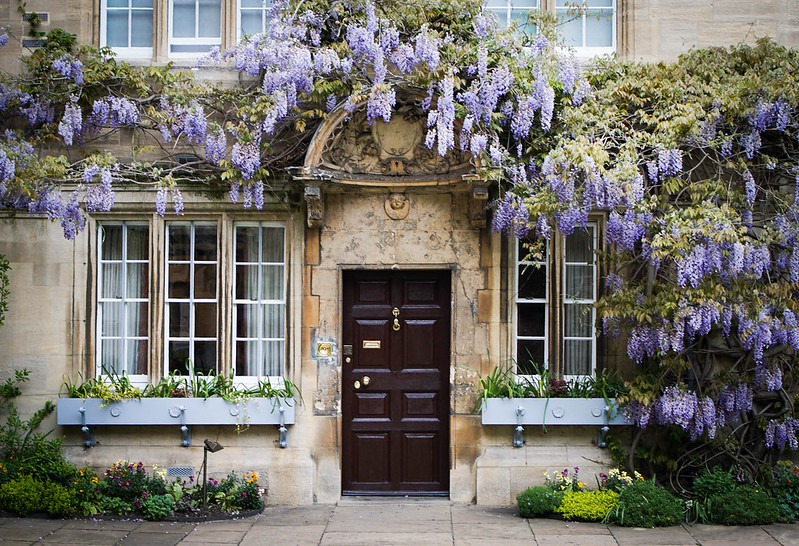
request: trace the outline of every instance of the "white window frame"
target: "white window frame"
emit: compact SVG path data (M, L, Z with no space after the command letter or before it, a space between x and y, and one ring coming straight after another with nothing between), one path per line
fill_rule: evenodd
M525 12L536 11L540 10L542 0L506 0L506 5L503 7L490 7L486 6L485 9L488 13L501 14L505 16L507 21L507 26L509 26L513 20L512 14L516 10L525 10ZM527 5L513 5L515 4L529 4Z
M562 235L556 235L562 237L562 244L557 254L551 240L546 245L546 259L542 261L524 261L525 256L520 256L520 241L514 237L513 274L514 289L512 339L512 354L515 362L519 363L518 342L527 340L544 342L544 356L543 369L550 370L549 360L553 344L557 344L562 360L565 354L565 341L572 340L591 341L590 364L587 374L563 374L563 378L568 381L582 381L595 374L597 367L596 310L593 305L598 297L598 278L599 270L596 260L599 238L599 221L589 221L587 228L591 234L592 254L591 268L593 281L591 299L569 298L566 290L568 265L587 265L586 262L566 262L566 238ZM544 315L545 319L544 336L519 336L519 307L524 304L544 304ZM565 309L568 304L585 304L591 306L590 316L585 319L590 320L591 334L586 337L566 336ZM545 289L545 298L520 298L520 266L534 267L537 265L544 269ZM552 297L551 289L553 282L557 282L560 292L556 298L560 302L557 316L560 323L560 328L553 328ZM541 376L517 373L517 377L537 382ZM560 279L553 279L554 271L560 271ZM558 339L554 339L553 331L558 332ZM557 259L561 267L553 267Z
M287 230L285 222L269 221L241 221L234 223L232 230L233 252L232 260L233 266L230 272L233 287L232 294L233 307L232 314L231 341L231 368L234 372L237 383L249 386L255 385L260 381L268 381L274 386L278 386L286 372L288 349L288 315L287 308L288 286L288 265ZM238 265L249 266L283 266L282 291L282 297L278 299L267 299L260 296L262 292L261 288L262 276L258 274L258 298L254 300L237 298L237 287L238 277L236 269ZM279 375L240 375L236 374L237 366L237 345L238 341L258 341L257 348L256 364L264 360L262 341L283 341L283 358ZM239 261L236 256L236 229L257 226L259 235L258 248L258 262ZM264 261L262 244L263 228L278 228L282 229L283 262L270 262ZM282 337L278 338L261 336L264 332L262 308L267 305L282 305L283 327ZM258 337L239 337L238 330L238 305L257 304L258 311L256 315Z
M514 362L519 362L518 347L518 341L522 340L537 341L543 341L544 347L544 361L540 365L545 369L549 369L550 335L550 313L551 309L550 294L551 281L550 277L552 256L550 243L546 242L546 255L544 261L526 261L524 256L519 256L519 248L522 242L514 237L515 246L514 263L514 280L515 294L514 309L513 352ZM544 304L544 336L520 336L518 332L519 324L519 310L520 304ZM520 266L531 267L538 267L544 270L545 285L544 290L544 298L523 298L519 296L520 278ZM532 379L540 376L530 375L519 374L520 376Z
M103 373L102 359L103 355L103 340L118 340L122 342L122 371L119 375L124 375L133 385L145 385L148 381L148 374L128 374L125 368L127 361L128 341L135 340L145 340L148 344L148 354L151 350L150 340L151 308L149 298L142 298L128 297L127 264L148 264L148 280L152 276L152 268L150 254L150 245L148 241L147 259L141 260L131 260L127 258L128 250L127 239L129 226L147 226L149 235L152 228L148 222L126 221L109 221L97 224L97 287L96 324L95 377L100 378L108 377ZM127 336L127 322L128 316L126 307L128 303L139 304L147 304L148 320L147 334L143 336ZM121 264L123 269L122 295L117 298L103 297L103 275L104 267L109 264ZM121 260L104 259L102 252L104 232L106 226L122 227L122 239ZM119 302L122 306L120 332L120 336L103 336L103 303ZM148 372L150 367L148 355Z
M565 356L565 341L570 340L591 342L589 374L580 374L564 375L564 379L584 379L595 374L597 364L596 311L594 304L597 300L598 290L598 270L596 260L596 255L598 239L598 227L596 222L590 222L586 228L591 234L592 254L591 269L593 282L591 299L579 298L570 298L567 292L568 273L568 265L586 266L586 262L566 262L565 238L564 237L562 286L563 320L561 346L561 354ZM567 336L565 320L567 305L590 305L590 335L585 337Z
M171 58L194 59L206 54L212 47L217 46L221 47L224 23L223 16L223 12L225 5L225 0L219 0L220 4L220 24L218 37L198 37L200 13L199 6L199 0L194 0L195 6L195 37L184 37L178 38L173 36L174 30L174 0L167 0L168 4L168 33L167 56ZM196 45L207 46L208 51L186 52L173 52L172 47L176 45Z
M617 0L610 0L610 6L591 6L591 0L584 0L584 2L574 1L571 3L584 4L588 4L585 8L587 12L579 15L581 21L582 31L582 42L578 45L568 46L574 51L577 56L584 58L588 58L616 53L617 49L617 21L618 17L617 8ZM593 47L585 46L587 38L587 26L586 22L587 18L592 17L591 11L604 11L608 10L612 11L611 32L612 42L610 46ZM562 16L567 16L571 6L559 7L556 5L554 9L558 19Z
M163 340L164 338L162 377L168 376L171 372L169 358L170 354L169 347L170 341L179 341L188 342L190 364L195 361L195 342L212 341L216 342L216 362L214 373L218 374L222 373L222 361L219 357L220 351L221 336L218 327L215 337L200 337L196 335L196 304L202 304L215 303L217 310L217 319L222 315L222 301L221 294L223 287L221 276L221 260L220 247L221 227L216 220L172 221L166 222L164 230L165 241L164 254L164 271ZM195 242L195 226L216 227L216 261L196 260L194 256ZM204 298L196 298L194 289L195 277L194 273L196 265L212 265L216 265L216 298L212 299ZM169 260L169 231L172 226L190 226L190 253L189 260ZM169 264L189 264L189 298L170 298L169 293ZM189 303L189 336L170 336L170 303ZM189 373L193 371L194 366L189 364Z
M128 0L128 7L107 7L108 0L101 0L100 23L100 47L107 47L107 34L108 30L107 17L109 11L127 11L129 16L128 19L128 43L130 44L132 36L131 30L132 18L132 12L137 11L149 11L153 19L153 28L155 28L155 0L153 0L153 6L149 8L132 7L132 0ZM152 58L153 54L153 48L154 34L151 38L151 45L148 47L113 47L111 48L119 57L129 59Z
M244 37L241 24L241 16L243 11L249 11L260 12L262 16L262 29L260 32L265 33L269 22L268 18L265 14L271 9L272 5L271 0L261 0L261 7L245 7L241 5L241 0L237 0L236 19L236 31L237 43Z

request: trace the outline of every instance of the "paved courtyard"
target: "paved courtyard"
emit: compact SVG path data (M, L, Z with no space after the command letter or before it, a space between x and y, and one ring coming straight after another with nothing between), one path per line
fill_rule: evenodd
M545 519L526 520L516 517L511 507L490 507L458 504L443 500L419 499L346 499L336 505L317 505L297 507L269 507L259 516L245 519L202 523L171 523L136 521L60 520L25 518L0 519L0 542L13 545L42 544L120 545L133 544L161 546L200 544L249 546L275 544L330 545L472 545L558 545L567 544L592 545L702 545L741 544L756 545L799 544L799 525L782 524L748 527L730 527L701 525L654 529L624 528L599 524L565 522Z

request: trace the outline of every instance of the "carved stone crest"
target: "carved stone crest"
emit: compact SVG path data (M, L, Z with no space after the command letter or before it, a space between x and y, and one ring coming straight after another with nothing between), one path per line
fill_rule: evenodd
M469 155L453 149L442 157L434 150L428 149L424 141L426 130L426 118L417 104L410 102L396 107L388 124L379 118L370 125L363 110L353 113L350 120L341 124L330 136L322 153L320 167L332 171L344 172L348 174L387 177L431 177L469 172L473 170Z

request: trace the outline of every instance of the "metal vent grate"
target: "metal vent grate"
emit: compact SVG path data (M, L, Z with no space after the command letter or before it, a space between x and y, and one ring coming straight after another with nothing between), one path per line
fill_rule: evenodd
M167 476L172 477L192 477L194 474L194 467L189 467L178 466L174 467L167 467Z

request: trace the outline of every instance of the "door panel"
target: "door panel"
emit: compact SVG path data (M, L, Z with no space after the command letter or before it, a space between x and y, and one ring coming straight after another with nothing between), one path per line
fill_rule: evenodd
M450 272L446 271L354 271L344 273L343 336L344 353L342 398L343 442L342 489L344 494L448 495L449 469Z

